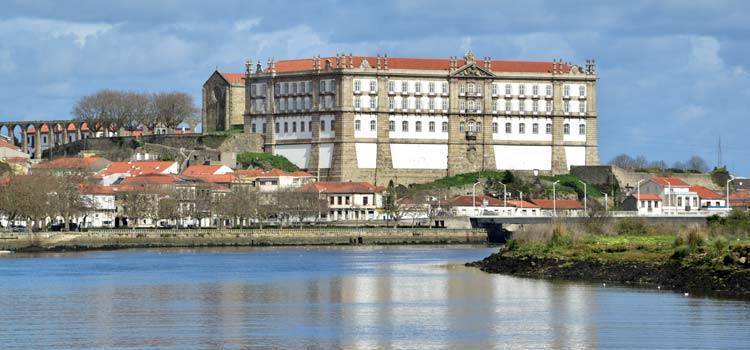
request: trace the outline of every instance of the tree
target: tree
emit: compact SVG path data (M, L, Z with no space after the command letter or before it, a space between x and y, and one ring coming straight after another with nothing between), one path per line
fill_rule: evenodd
M167 128L174 129L181 123L185 121L190 120L195 117L197 113L197 109L194 105L192 96L181 92L171 92L167 93L158 93L152 96L152 110L156 120Z
M688 170L692 170L697 172L704 173L708 171L709 169L708 165L702 157L695 155L694 155L687 161L686 166Z
M157 206L157 217L160 219L165 219L169 221L173 221L176 223L181 217L180 204L178 200L178 195L176 191L171 191L168 195L162 196L158 199Z
M63 230L67 230L70 225L70 221L86 211L92 205L86 196L82 195L81 191L84 184L84 175L81 173L71 172L66 174L55 176L49 179L51 182L51 192L49 193L52 207L56 215L59 215L63 221Z
M621 154L616 156L611 160L610 160L609 164L615 166L625 169L634 169L635 167L635 161L633 158L626 154Z
M55 187L56 180L51 175L44 174L42 175L26 175L11 177L7 183L1 187L0 194L0 211L7 216L9 220L22 220L26 222L26 227L30 233L34 223L38 231L45 219L54 215L56 211L54 199Z
M158 212L158 197L154 190L141 189L139 190L133 190L123 193L120 198L122 204L123 214L128 217L129 221L133 224L133 227L137 226L138 220L143 219L155 219Z

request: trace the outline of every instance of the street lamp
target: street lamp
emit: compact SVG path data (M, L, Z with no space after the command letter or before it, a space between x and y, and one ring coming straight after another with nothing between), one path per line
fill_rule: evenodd
M584 181L580 180L577 180L584 185L584 213L587 214L587 185Z
M476 215L476 193L476 186L482 182L478 181L472 185L472 204L474 215Z
M639 206L640 204L641 199L640 198L640 184L646 180L644 179L642 179L638 181L636 186L637 190L636 211L638 217L640 214Z
M731 209L730 204L729 198L730 192L730 183L736 179L734 177L730 175L730 179L727 180L726 185L726 203L725 207L729 210Z
M504 207L503 210L506 211L507 209L507 188L506 184L505 184L501 182L500 184L502 185L504 189L503 192L504 199L503 203Z
M554 181L552 186L553 190L553 216L557 217L556 208L556 184L560 182L560 180L555 180L557 181Z
M664 180L667 182L668 186L668 194L669 192L668 199L668 207L673 213L677 211L672 207L672 197L673 193L671 185L671 182L668 180Z

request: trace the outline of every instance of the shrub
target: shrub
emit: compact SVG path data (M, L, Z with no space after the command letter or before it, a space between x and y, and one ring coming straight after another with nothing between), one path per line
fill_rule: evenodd
M705 241L705 238L697 228L693 228L688 230L685 240L687 244L691 251L693 251L697 248L704 245Z
M518 249L519 245L518 241L515 239L511 239L507 241L505 245L505 249L508 251L513 251L517 249Z
M615 225L615 232L619 235L643 235L651 233L652 231L651 227L647 224L642 219L636 218L625 218L618 221Z
M670 259L681 260L685 258L689 255L690 251L689 247L685 245L681 245L676 248L675 249Z
M568 234L566 226L559 224L553 228L552 237L551 235L549 242L549 246L566 246L572 243L572 237Z
M728 241L723 237L716 237L711 241L709 245L714 256L721 256L728 250L729 246Z
M245 152L237 155L237 162L244 168L250 167L261 168L268 170L271 168L276 168L287 172L291 172L299 170L299 168L286 158L278 155L274 155L267 153Z

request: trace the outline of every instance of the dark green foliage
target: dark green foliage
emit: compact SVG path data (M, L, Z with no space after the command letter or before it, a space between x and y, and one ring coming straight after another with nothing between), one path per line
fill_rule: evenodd
M244 168L252 167L253 168L261 168L267 170L274 168L280 169L287 172L291 172L299 170L299 168L286 158L278 155L274 155L267 153L245 152L237 155L237 163L241 165Z
M624 218L616 222L615 227L615 232L619 235L643 235L651 233L652 228L648 225L641 219L637 218Z

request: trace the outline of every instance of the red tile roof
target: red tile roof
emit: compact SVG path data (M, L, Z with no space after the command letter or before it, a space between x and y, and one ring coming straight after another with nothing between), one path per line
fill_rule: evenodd
M698 194L698 196L702 199L724 199L725 197L705 187L696 185L695 186L691 186L690 185L689 190Z
M103 186L91 184L81 184L80 189L81 193L85 194L100 195L114 194L117 192L115 187L109 186Z
M582 203L577 200L569 199L559 199L554 201L547 199L535 199L531 202L543 209L559 209L580 210L584 209Z
M214 175L223 165L191 165L186 168L181 174L185 176L208 175Z
M662 201L662 199L656 194L640 194L640 196L637 194L633 194L632 196L637 200L647 200Z
M100 157L93 156L91 157L64 157L42 162L34 166L35 169L85 169L93 171L97 171L104 168L111 163L107 159Z
M112 162L109 167L106 168L97 174L100 177L108 175L119 174L127 174L134 176L161 173L177 162L170 161L130 161L128 162Z
M142 175L124 178L120 184L121 185L125 186L132 185L157 185L175 184L181 180L179 176L171 174L149 174L145 175Z
M690 185L681 179L674 177L652 177L651 180L656 183L662 186L681 187L689 187Z
M20 148L17 146L13 145L10 141L5 139L5 138L0 137L0 147L2 147L12 149L18 151L20 151Z
M220 72L221 75L231 84L244 84L245 73L224 73Z
M508 200L506 205L519 208L539 208L538 206L532 203L522 200Z
M367 182L315 182L306 185L301 188L300 191L334 193L379 193L385 190L381 187L375 186Z
M441 70L448 71L450 67L450 59L424 58L408 58L388 57L388 69L395 69L430 70ZM555 62L523 61L491 60L491 70L494 72L519 72L542 73L551 73ZM280 60L275 63L275 68L276 72L287 72L308 71L313 69L313 58L306 58L304 59ZM352 56L352 67L357 68L361 67L362 61L366 59L368 64L369 68L376 68L377 62L377 57L371 56ZM320 57L320 69L325 69L326 61L330 61L333 68L339 68L336 63L336 57ZM349 57L341 58L341 63L340 67L343 68L349 63ZM566 73L570 71L571 66L567 64L563 64L562 70ZM466 64L466 60L457 60L457 67L461 67ZM484 60L476 60L476 64L481 67L485 66ZM384 66L385 59L381 57L381 65ZM270 71L268 67L264 71L266 72Z
M215 175L213 174L199 174L188 177L194 179L204 182L219 184L229 184L233 182L237 177L232 173L228 173L226 174Z

